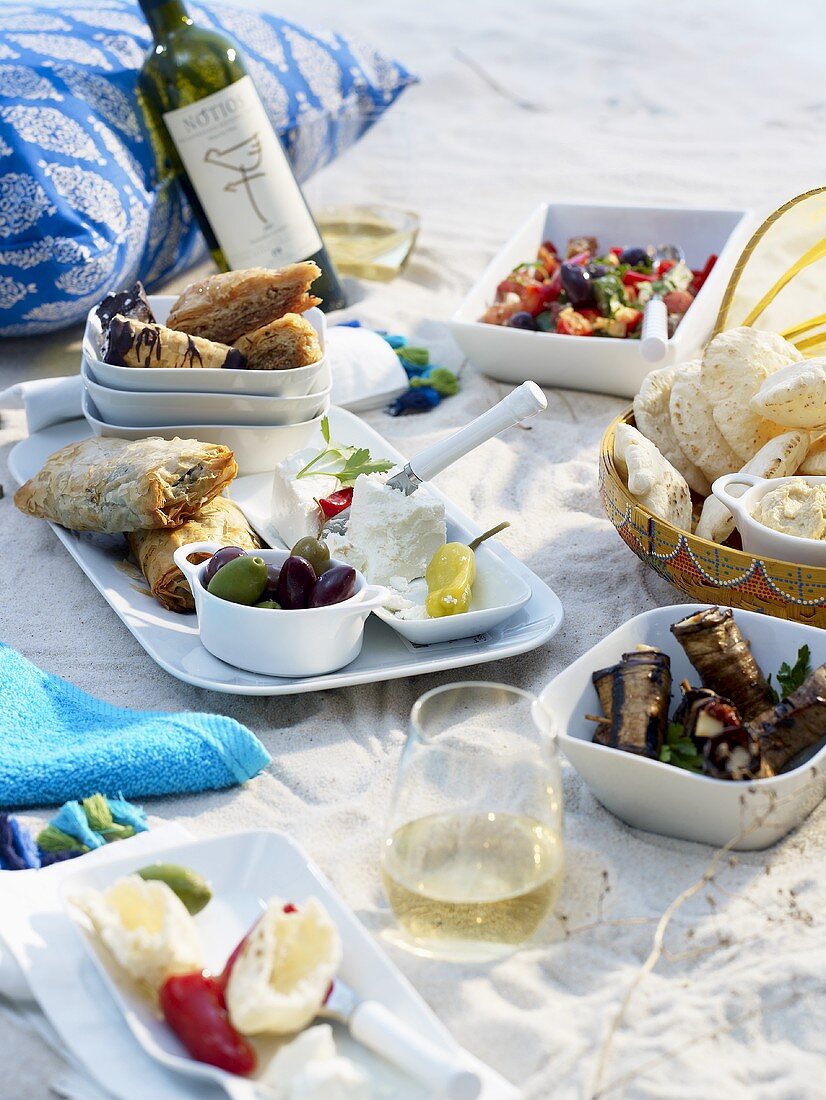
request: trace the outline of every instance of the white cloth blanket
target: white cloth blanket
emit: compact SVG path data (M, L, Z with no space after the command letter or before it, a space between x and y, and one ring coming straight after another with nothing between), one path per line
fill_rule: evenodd
M385 200L410 204L423 217L419 245L405 276L387 285L362 284L350 315L431 345L436 361L459 364L442 324L494 251L536 202L550 197L771 206L824 181L822 63L826 8L798 0L783 5L704 0L667 6L648 0L608 6L601 0L506 5L489 0L420 0L412 4L287 0L277 6L286 17L357 31L403 59L424 78L362 143L308 186L310 201ZM797 834L769 852L722 859L703 883L712 850L629 830L600 807L568 767L564 776L569 873L559 908L564 921L539 944L491 967L449 966L386 948L463 1045L523 1087L528 1100L594 1097L754 1100L821 1097L826 969L826 808L821 806ZM420 691L470 675L535 689L631 614L681 597L633 557L602 514L596 491L597 447L605 426L623 405L612 398L551 391L548 412L444 472L437 483L484 527L511 520L501 540L559 592L567 620L558 638L539 651L491 666L310 696L270 700L208 694L178 682L157 668L74 565L47 527L13 511L9 472L0 470L6 496L0 503L0 636L42 666L120 705L217 710L248 723L275 758L268 772L241 790L152 801L148 809L201 835L254 825L291 831L376 936L393 928L377 876L382 831L410 707ZM455 429L506 391L465 368L462 392L430 414L395 421L376 411L367 418L408 455ZM62 1065L36 1035L13 1023L0 1029L0 1096L40 1100ZM0 385L77 368L77 334L0 344ZM659 919L688 887L704 884L672 913L655 966L646 968ZM22 413L4 414L2 439L9 444L24 434Z

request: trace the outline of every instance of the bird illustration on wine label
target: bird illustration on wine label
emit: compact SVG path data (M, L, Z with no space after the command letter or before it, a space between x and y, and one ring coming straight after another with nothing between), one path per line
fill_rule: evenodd
M243 188L254 212L262 224L269 224L271 220L263 214L256 201L252 185L252 181L266 177L266 172L261 170L262 156L262 147L259 134L256 132L249 138L226 149L209 148L204 155L204 162L237 174L237 178L232 179L224 185L224 190L233 194Z

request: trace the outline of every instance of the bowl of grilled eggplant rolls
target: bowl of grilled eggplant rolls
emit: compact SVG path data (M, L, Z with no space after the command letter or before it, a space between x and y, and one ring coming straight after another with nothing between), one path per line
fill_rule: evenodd
M669 836L742 850L767 848L800 824L826 794L826 633L822 630L744 610L691 604L663 607L635 616L568 667L543 690L541 703L556 719L561 749L600 802L628 825Z

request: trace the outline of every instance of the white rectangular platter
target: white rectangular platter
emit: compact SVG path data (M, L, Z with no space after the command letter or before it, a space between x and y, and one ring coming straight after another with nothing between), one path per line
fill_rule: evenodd
M411 676L498 660L532 650L548 641L561 628L563 608L555 592L502 546L492 541L488 546L531 586L531 599L514 616L485 635L426 646L414 646L373 615L367 621L361 656L344 668L328 675L292 679L266 676L237 669L212 656L200 643L195 615L181 615L162 608L124 567L126 545L123 537L79 534L51 524L57 537L150 656L170 674L197 687L235 694L276 695L309 692ZM19 484L34 475L54 451L91 434L86 421L78 420L52 426L19 442L10 452L9 469ZM237 478L229 491L262 537L273 546L282 545L267 523L270 483L267 474ZM329 415L332 436L347 443L368 447L374 455L404 463L404 458L378 433L353 414L333 406ZM431 491L444 501L448 523L448 538L468 541L480 531L446 496L431 486Z

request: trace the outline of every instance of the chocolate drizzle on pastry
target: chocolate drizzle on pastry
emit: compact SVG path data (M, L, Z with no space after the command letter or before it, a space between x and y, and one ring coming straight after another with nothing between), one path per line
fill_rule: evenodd
M156 324L149 324L116 315L110 321L103 354L104 361L115 365L144 368L163 368L180 369L217 368L240 369L246 367L246 359L238 349L184 333Z
M140 281L136 281L132 286L124 290L107 295L102 301L96 310L96 314L100 321L103 332L106 333L113 318L118 315L124 318L137 320L146 323L154 323L155 319L152 309L145 293L143 285Z

